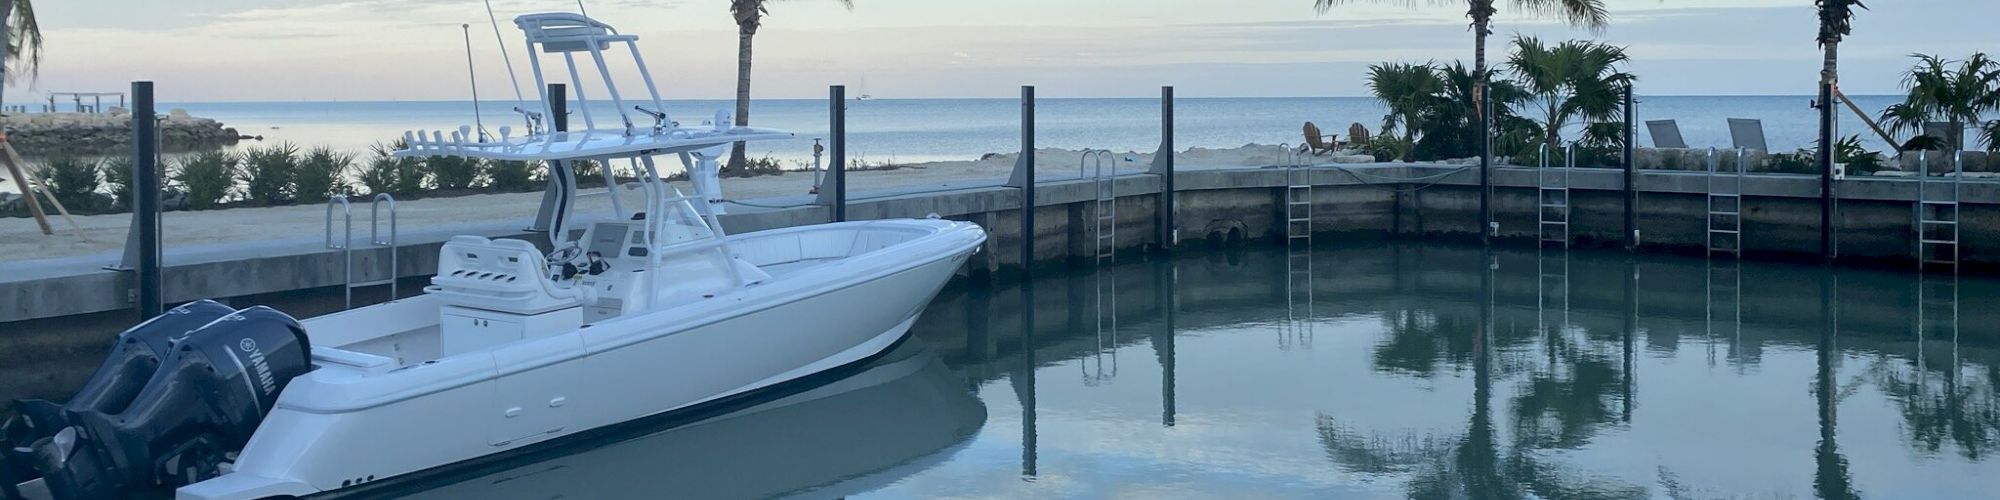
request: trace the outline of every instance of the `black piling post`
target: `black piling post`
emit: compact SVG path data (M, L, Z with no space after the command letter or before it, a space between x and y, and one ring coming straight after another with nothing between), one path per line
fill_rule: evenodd
M1834 259L1833 232L1835 194L1832 176L1834 157L1833 142L1834 128L1833 83L1821 83L1817 106L1820 117L1818 162L1821 184L1820 204L1821 212L1820 243L1823 262L1831 265Z
M163 310L161 234L160 229L161 189L158 168L158 136L153 81L135 81L130 85L133 96L132 124L133 142L132 200L139 243L137 278L137 310L141 322L159 315Z
M1174 137L1174 87L1164 85L1161 90L1161 149L1156 153L1155 166L1156 171L1161 177L1161 190L1159 195L1157 216L1158 240L1163 250L1171 251L1177 244L1177 230L1175 224L1175 176L1174 153L1176 147Z
M1021 245L1020 252L1024 280L1031 278L1031 271L1034 261L1035 229L1034 213L1036 196L1035 154L1035 90L1033 85L1021 86L1021 156L1022 168L1025 181L1021 186Z
M1479 205L1479 220L1477 230L1480 234L1482 244L1490 245L1493 237L1491 203L1492 188L1491 183L1492 143L1491 122L1491 102L1490 95L1482 95L1476 105L1479 124L1480 144L1480 161L1479 182L1480 186ZM1487 86L1486 94L1490 94L1490 86Z
M568 113L566 84L560 83L548 84L547 93L551 115L549 118L554 130L559 132L568 130Z
M1640 243L1638 230L1636 226L1636 168L1634 154L1636 143L1634 117L1634 88L1629 85L1624 88L1623 99L1624 112L1623 153L1622 157L1624 174L1623 184L1624 196L1624 222L1623 229L1626 242L1625 246L1627 251L1636 251Z
M829 138L832 166L828 180L832 181L832 199L831 203L832 221L837 222L847 221L846 204L845 168L847 162L845 154L845 118L846 102L844 85L834 85L829 87ZM827 189L823 184L821 190Z

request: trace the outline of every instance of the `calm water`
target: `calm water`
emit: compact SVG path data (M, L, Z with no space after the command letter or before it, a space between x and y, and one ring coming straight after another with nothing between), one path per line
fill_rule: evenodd
M1621 254L1503 251L1407 244L1360 244L1289 255L1282 249L1184 253L1177 257L1051 274L1026 287L953 285L931 304L908 342L879 361L809 389L727 414L628 432L398 491L424 498L833 498L1027 497L1428 498L1800 498L1804 497L1991 498L2000 446L2000 313L1981 306L2000 291L2000 282L1757 264L1738 267L1665 257L1627 261ZM96 359L66 361L87 372Z
M882 99L850 102L848 114L850 153L871 162L908 162L970 159L986 153L1018 151L1020 105L1016 99ZM299 102L162 104L162 108L184 108L194 115L215 118L245 134L309 145L323 144L360 152L373 142L392 140L408 129L448 130L475 123L471 102ZM1233 148L1249 143L1300 143L1300 123L1313 120L1329 131L1345 135L1346 125L1357 121L1378 130L1385 109L1371 97L1328 98L1180 98L1176 104L1176 140L1179 147ZM1729 147L1727 117L1762 118L1772 147L1786 150L1808 146L1815 138L1817 119L1806 96L1711 97L1643 97L1636 110L1640 120L1677 119L1689 145ZM1072 99L1043 97L1037 103L1038 146L1150 151L1159 145L1159 104L1156 98ZM752 123L797 132L797 140L753 144L753 153L793 162L810 160L811 138L826 136L828 104L823 100L760 100L753 103ZM708 120L716 110L734 107L724 100L669 101L668 112L676 120L689 125ZM505 123L523 129L511 102L485 102L481 110L489 131ZM1865 141L1873 138L1859 121L1843 110L1842 134L1862 134ZM1874 112L1896 101L1890 97L1856 96L1863 109ZM615 110L608 103L592 109L603 125ZM1640 145L1653 144L1642 126ZM571 120L581 127L582 116L576 113Z

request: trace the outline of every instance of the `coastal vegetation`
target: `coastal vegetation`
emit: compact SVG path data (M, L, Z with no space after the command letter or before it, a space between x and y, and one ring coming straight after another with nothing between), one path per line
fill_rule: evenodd
M734 125L745 126L750 125L750 95L753 54L753 40L762 23L763 16L769 15L768 4L773 0L730 0L730 12L738 28L738 43L737 78L735 93ZM722 167L723 172L728 173L746 168L747 163L744 142L736 142L732 146L728 160ZM837 0L848 9L853 9L852 0Z
M1543 144L1552 152L1551 165L1561 161L1565 130L1580 128L1578 144L1581 164L1600 164L1610 160L1624 143L1620 116L1622 91L1638 78L1621 68L1629 60L1621 47L1586 41L1564 41L1551 46L1533 37L1517 37L1506 65L1507 78L1492 81L1494 152L1522 164L1538 164ZM1385 63L1371 66L1368 83L1374 96L1388 108L1382 135L1359 147L1379 160L1436 161L1478 155L1479 139L1475 100L1477 79L1462 63L1434 64ZM1540 117L1524 116L1523 111L1538 110Z
M6 20L5 33L6 37L4 61L8 79L13 78L17 75L27 75L32 80L38 73L43 51L44 39L40 29L32 0L0 0L0 20Z
M1962 143L1968 130L1983 131L1985 147L1994 150L1993 123L1981 120L1989 112L2000 111L2000 65L1983 53L1976 53L1964 60L1952 61L1936 55L1912 54L1918 62L1903 76L1902 85L1907 92L1904 101L1890 106L1881 113L1881 120L1893 134L1909 133L1915 136L1901 149L1910 150L1960 150L1966 145ZM1934 123L1942 125L1939 137L1924 129Z
M1499 12L1497 6L1503 2L1518 11L1533 15L1552 16L1572 26L1586 27L1594 31L1602 29L1609 21L1609 12L1602 0L1464 0L1475 38L1470 102L1477 103L1495 83L1487 61L1487 40L1491 33L1492 17ZM1411 6L1417 4L1408 0L1314 0L1315 9L1323 14L1334 6L1359 2ZM1495 136L1504 135L1499 110L1495 109L1491 121L1484 122L1493 125ZM1470 115L1476 130L1484 117L1475 112ZM1437 0L1431 3L1442 5L1460 3L1456 1ZM1495 99L1494 107L1498 109L1502 105Z
M250 148L243 153L241 160L243 168L239 169L240 181L250 202L266 205L277 205L289 203L297 190L298 147L290 143L281 142L274 145Z
M339 152L329 147L321 146L310 149L299 161L295 177L297 200L302 203L317 203L329 200L332 196L349 194L352 190L344 179L352 166L355 157L351 154Z

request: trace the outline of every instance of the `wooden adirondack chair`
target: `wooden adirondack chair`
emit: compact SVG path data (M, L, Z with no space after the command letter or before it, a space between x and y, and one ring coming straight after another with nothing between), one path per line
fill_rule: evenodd
M1323 135L1317 125L1309 121L1303 125L1303 133L1305 142L1309 149L1309 154L1316 155L1332 152L1339 147L1335 135Z

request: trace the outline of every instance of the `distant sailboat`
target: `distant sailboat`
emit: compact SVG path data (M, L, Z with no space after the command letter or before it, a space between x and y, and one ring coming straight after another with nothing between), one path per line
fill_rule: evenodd
M872 95L867 92L867 80L865 76L861 78L858 88L859 94L853 99L858 100L869 100L873 99Z

